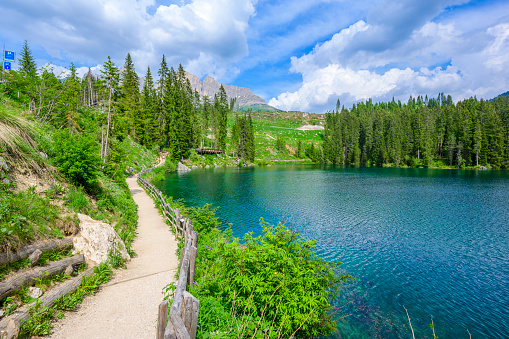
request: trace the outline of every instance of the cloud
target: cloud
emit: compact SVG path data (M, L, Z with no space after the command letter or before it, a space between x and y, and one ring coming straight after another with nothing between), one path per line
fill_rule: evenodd
M312 51L300 57L291 57L291 71L302 75L302 84L297 91L283 93L269 101L270 105L283 109L322 112L333 109L338 98L348 107L354 103L371 98L376 101L386 101L395 98L404 101L411 95L436 95L440 92L451 94L457 101L474 95L489 98L506 91L509 86L509 19L502 10L498 17L479 16L485 19L484 25L476 24L474 30L466 30L467 25L453 16L434 21L445 5L439 1L432 1L429 8L423 8L420 4L404 10L397 4L388 4L375 19L369 14L367 21L361 20L341 30L324 43L316 45ZM419 19L412 23L406 20L391 22L385 13L395 11L394 6L398 7L397 17L423 12ZM463 14L460 18L473 18ZM492 13L492 8L486 8Z
M18 40L28 39L30 44L41 45L55 62L59 60L67 64L72 60L80 60L81 65L103 63L109 54L120 67L127 53L131 53L138 72L144 73L148 65L158 65L164 52L170 65L176 67L180 63L194 67L202 75L211 73L218 74L226 74L230 64L246 56L248 52L246 33L249 19L255 13L254 4L257 0L196 0L181 4L159 5L153 0L43 0L37 1L20 0L6 4L0 4L0 20L4 26L13 28L12 32Z
M403 69L394 68L382 74L365 70L354 70L342 67L336 63L323 68L319 68L306 74L302 87L297 91L292 93L288 92L270 100L268 104L284 110L316 111L323 112L334 107L338 98L344 103L351 103L373 98L389 100L393 97L407 96L411 94L416 95L428 90L438 93L442 87L455 88L461 77L452 66L443 71L439 68L431 70L426 68L416 71L409 68Z

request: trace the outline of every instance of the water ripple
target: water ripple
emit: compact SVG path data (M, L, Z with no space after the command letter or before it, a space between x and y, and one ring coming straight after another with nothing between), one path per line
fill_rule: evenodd
M354 169L313 166L274 166L270 168L196 170L181 176L169 175L161 188L168 194L197 206L209 203L220 207L218 214L225 227L231 221L234 235L241 237L248 230L260 235L259 216L272 223L281 221L307 238L317 240L316 252L325 259L344 263L338 272L348 271L357 278L344 286L340 303L351 301L346 311L354 314L338 323L339 337L366 338L408 338L410 334L403 306L408 309L418 337L431 337L429 326L432 316L440 338L466 337L466 328L476 338L509 338L509 212L506 205L509 200L509 172L437 171L422 169Z

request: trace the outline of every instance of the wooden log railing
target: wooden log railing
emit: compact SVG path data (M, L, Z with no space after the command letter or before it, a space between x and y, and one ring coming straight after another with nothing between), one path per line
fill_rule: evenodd
M190 220L181 215L179 209L173 209L168 202L165 196L156 188L146 180L142 178L142 174L152 171L148 169L141 172L138 176L138 181L143 188L158 202L165 218L175 230L175 236L184 240L184 246L181 251L179 278L177 284L173 299L173 303L169 305L168 301L163 301L159 306L159 310L157 326L157 339L196 339L197 324L199 309L199 301L191 294L187 291L187 287L194 283L196 261L197 255L198 233L194 231Z

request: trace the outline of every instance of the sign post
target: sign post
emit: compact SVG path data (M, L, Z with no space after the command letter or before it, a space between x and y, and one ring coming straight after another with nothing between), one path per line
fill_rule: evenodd
M5 48L5 44L3 45L2 60L2 65L0 82L4 83L4 78L3 76L5 71L9 71L12 69L12 65L15 61L15 52L11 51L6 51Z
M11 70L12 66L13 65L11 64L15 62L15 52L5 50L5 45L4 43L2 57L2 62L3 70Z

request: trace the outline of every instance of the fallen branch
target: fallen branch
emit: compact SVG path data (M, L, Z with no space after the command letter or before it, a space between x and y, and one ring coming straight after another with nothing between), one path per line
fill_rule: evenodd
M12 293L34 282L38 279L45 277L52 277L65 271L68 266L85 263L85 257L81 254L71 257L62 259L44 266L39 267L24 271L21 272L1 282L0 283L0 301Z
M55 304L57 299L75 292L82 282L84 276L90 276L93 274L94 268L89 268L76 277L68 280L56 287L50 291L45 295L39 299L44 307L51 307ZM11 319L15 323L18 328L21 324L21 321L27 321L30 315L29 312L29 306L25 306L20 309L16 311L11 315L3 318L0 322L0 331L5 331L9 322Z
M29 257L34 251L38 249L44 252L62 250L67 249L72 247L73 245L72 239L70 237L62 239L55 239L34 244L26 246L14 252L8 251L4 253L0 253L0 267L16 261Z

